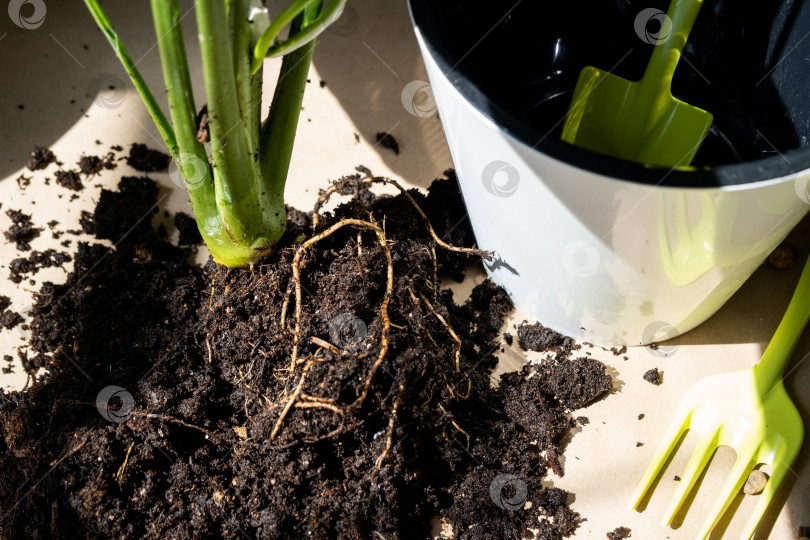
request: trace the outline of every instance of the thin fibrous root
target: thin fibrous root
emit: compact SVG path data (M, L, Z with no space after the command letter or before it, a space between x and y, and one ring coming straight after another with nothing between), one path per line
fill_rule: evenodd
M304 402L300 401L294 404L294 408L320 408L327 409L338 414L344 414L344 410L332 404L320 402Z
M352 405L352 408L358 408L363 404L376 371L383 361L388 349L388 336L390 329L390 320L388 316L388 306L393 293L393 261L384 230L375 224L357 219L343 219L301 244L294 256L292 266L295 295L295 328L293 334L293 349L289 371L294 373L298 358L298 348L301 331L302 289L300 275L300 264L303 254L309 247L331 235L343 227L352 226L366 229L375 233L380 244L386 254L387 272L386 291L380 306L380 315L383 321L383 326L380 339L381 347L377 358L370 369L361 394Z
M293 406L302 390L309 370L314 363L320 359L314 358L307 361L303 369L299 382L283 409L270 435L270 441L274 439L280 428L282 423L289 411Z
M217 437L216 433L196 425L192 424L171 416L162 414L141 412L143 411L132 410L129 415L141 416L146 418L167 421L181 425L188 428L197 430L208 436L213 442Z
M329 342L318 337L312 336L309 340L314 344L324 348L336 355L340 355L340 349L336 346Z
M302 392L299 396L299 400L305 400L320 403L334 403L334 398L323 397L319 396L315 396L308 394Z
M447 250L472 255L479 256L488 261L493 261L493 253L475 248L464 248L449 245L439 238L429 220L424 212L409 193L397 181L382 177L372 177L361 180L361 183L379 183L392 185L400 191L410 202L423 219L428 229L431 236L435 242ZM337 184L334 184L322 192L316 203L312 221L313 231L316 230L319 223L319 211L321 206L326 203L333 193L342 187Z
M132 451L135 445L134 440L130 445L127 451L124 461L122 465L118 470L115 476L116 481L120 483L122 477L128 463L129 458Z
M427 307L448 331L455 342L453 349L455 368L456 372L460 372L460 354L462 343L460 339L456 333L446 321L435 309L427 299L420 292L420 297Z
M391 415L389 422L388 431L384 450L375 461L375 471L377 471L381 468L384 461L389 454L392 443L396 418L397 414L397 410L400 404L404 388L403 384L399 384L399 391L397 396L394 400Z

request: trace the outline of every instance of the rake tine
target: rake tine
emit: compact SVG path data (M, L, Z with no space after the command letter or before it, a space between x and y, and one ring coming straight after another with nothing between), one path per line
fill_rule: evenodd
M698 477L705 467L717 445L716 445L719 430L715 430L711 435L702 437L695 448L692 454L684 472L680 483L662 521L662 526L667 526L670 524L690 492Z
M670 455L677 444L681 436L689 427L692 411L691 407L685 403L675 416L648 467L638 485L628 505L629 509L635 509L638 505L657 476L664 463Z
M750 450L745 454L738 457L723 487L715 504L697 535L697 539L705 540L717 524L730 505L733 500L739 492L754 466L753 458L756 453L756 448Z

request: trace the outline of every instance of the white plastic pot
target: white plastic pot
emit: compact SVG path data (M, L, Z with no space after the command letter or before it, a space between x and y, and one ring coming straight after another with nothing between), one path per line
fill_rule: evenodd
M756 164L746 163L697 172L651 169L598 155L505 124L503 112L453 66L456 60L441 45L442 36L434 27L427 1L410 1L416 33L479 248L497 252L497 261L485 265L490 277L509 292L517 308L527 316L569 336L597 343L637 345L663 341L692 329L713 315L732 295L809 210L810 162L805 152L779 163L780 155Z

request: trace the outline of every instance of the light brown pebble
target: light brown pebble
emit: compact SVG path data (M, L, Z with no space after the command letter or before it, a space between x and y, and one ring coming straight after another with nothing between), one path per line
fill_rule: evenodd
M764 489L768 480L768 476L761 470L753 470L744 484L743 491L746 495L759 495Z
M783 243L773 250L773 251L768 257L768 262L777 269L789 269L795 266L797 259L796 249L791 244Z

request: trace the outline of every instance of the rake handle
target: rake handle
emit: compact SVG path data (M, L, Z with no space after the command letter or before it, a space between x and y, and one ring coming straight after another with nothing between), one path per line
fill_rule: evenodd
M782 379L785 368L792 355L810 316L810 258L807 259L797 286L786 311L759 363L753 368L761 395L765 395Z

